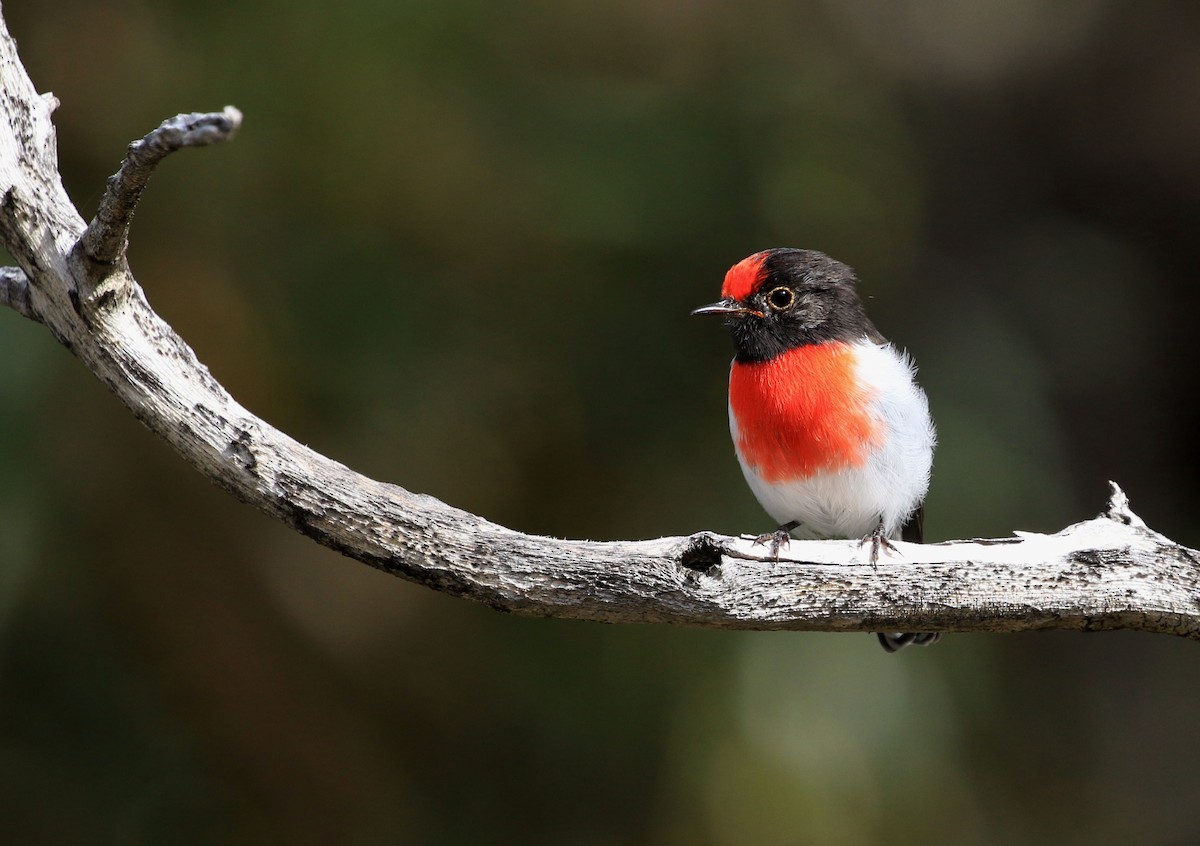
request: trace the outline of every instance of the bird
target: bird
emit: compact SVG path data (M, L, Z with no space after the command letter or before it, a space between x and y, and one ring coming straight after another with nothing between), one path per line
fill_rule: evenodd
M870 545L870 564L877 567L880 550L895 551L892 540L923 542L924 499L929 488L936 434L926 395L915 379L916 369L911 357L888 342L869 320L858 292L854 269L816 250L776 248L755 253L733 265L724 276L720 301L694 310L692 314L722 316L731 336L735 353L729 376L729 425L737 459L751 491L779 528L757 538L756 543L770 543L773 556L791 537L816 539L851 538ZM938 640L939 633L880 632L876 634L885 651L894 652L910 644L928 645Z

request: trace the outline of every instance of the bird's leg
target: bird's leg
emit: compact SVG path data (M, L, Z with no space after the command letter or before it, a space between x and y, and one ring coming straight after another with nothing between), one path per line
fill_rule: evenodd
M762 534L755 538L753 542L756 546L770 542L771 555L778 561L780 548L790 542L790 532L801 525L799 521L793 520L780 525L774 532Z
M877 564L881 548L890 552L897 552L896 548L885 534L883 530L883 517L881 516L875 529L860 540L860 547L869 542L871 546L869 562L872 567L877 569Z

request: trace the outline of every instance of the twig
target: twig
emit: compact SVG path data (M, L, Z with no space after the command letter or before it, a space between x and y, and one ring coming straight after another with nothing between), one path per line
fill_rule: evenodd
M242 123L242 113L232 106L226 106L222 112L181 114L167 120L140 140L132 142L118 171L108 179L96 216L88 226L81 241L82 249L91 260L106 264L113 264L123 259L127 250L129 230L137 204L156 166L169 154L186 147L205 146L230 139Z

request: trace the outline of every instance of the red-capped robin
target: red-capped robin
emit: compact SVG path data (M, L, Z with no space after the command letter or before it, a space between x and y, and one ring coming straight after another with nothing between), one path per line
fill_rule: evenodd
M911 358L887 342L864 313L853 269L817 251L781 248L756 253L734 265L725 275L721 300L692 313L723 315L736 349L729 380L729 419L736 455L753 494L779 526L775 532L761 536L757 542L771 542L773 554L793 535L799 538L860 538L871 545L870 562L875 567L881 547L892 550L891 540L923 541L923 502L929 483L936 435L925 395L915 380ZM931 644L939 638L937 633L878 633L881 645L891 653L909 644Z

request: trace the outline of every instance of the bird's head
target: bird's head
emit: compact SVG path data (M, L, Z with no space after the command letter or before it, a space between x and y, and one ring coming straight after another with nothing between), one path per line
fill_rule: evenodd
M799 346L838 340L881 339L865 313L855 287L856 279L851 268L819 252L790 248L776 248L753 254L730 268L725 277L720 301L695 310L692 314L715 314L723 316L734 343L737 360L747 362L768 360Z

